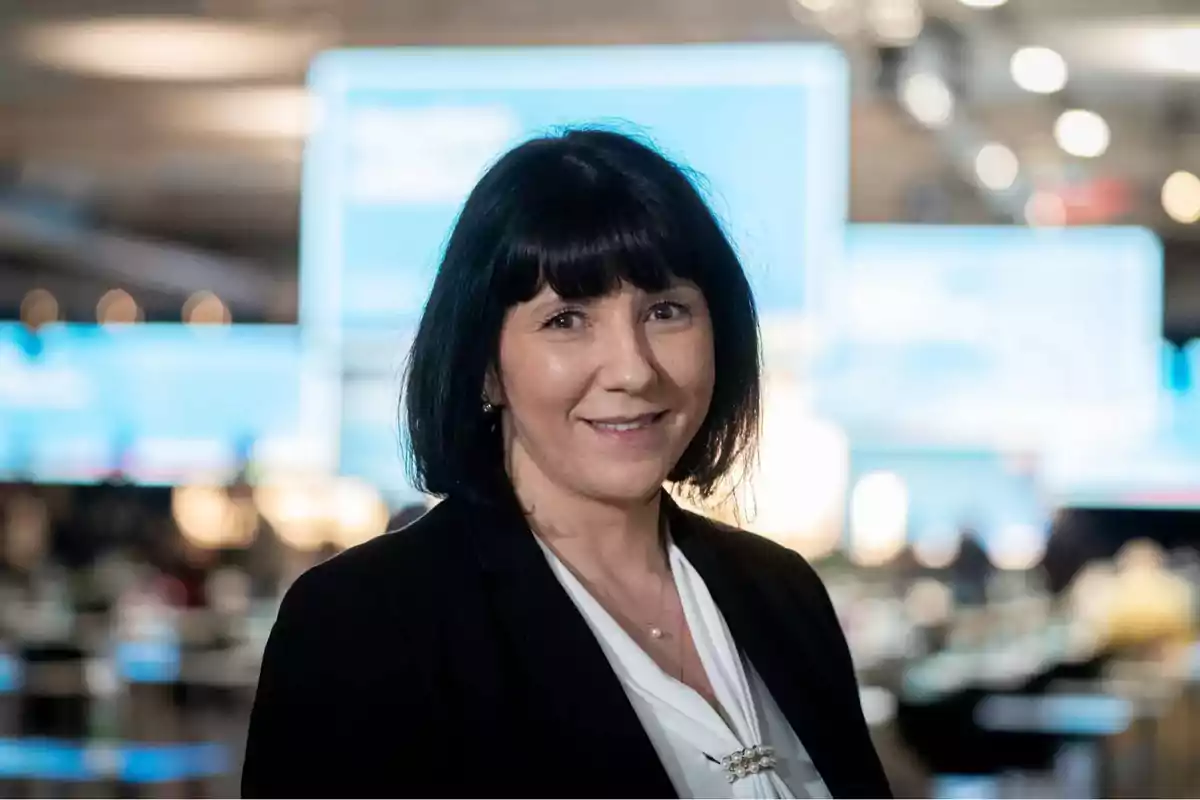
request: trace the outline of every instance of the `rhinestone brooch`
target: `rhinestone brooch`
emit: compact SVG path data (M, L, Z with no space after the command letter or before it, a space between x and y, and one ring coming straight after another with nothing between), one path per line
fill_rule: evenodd
M721 764L727 775L727 779L731 783L751 775L775 768L776 762L773 748L768 746L755 746L733 752L722 759Z

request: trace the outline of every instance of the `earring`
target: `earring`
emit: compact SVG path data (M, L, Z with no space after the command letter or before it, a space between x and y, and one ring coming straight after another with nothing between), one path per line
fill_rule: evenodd
M481 407L483 415L490 415L496 411L496 406L487 398L486 394L483 394Z

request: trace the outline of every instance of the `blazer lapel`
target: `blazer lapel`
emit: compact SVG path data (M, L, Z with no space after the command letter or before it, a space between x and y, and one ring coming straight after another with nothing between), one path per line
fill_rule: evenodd
M768 576L751 574L745 555L731 537L700 517L685 512L665 497L673 539L704 580L741 651L750 659L788 720L834 797L853 796L859 791L839 735L841 727L838 710L822 690L826 670L820 662L820 640L805 623L805 609L798 608L783 583Z
M530 769L537 772L539 763L547 765L547 772L570 783L547 787L551 794L605 797L676 797L676 792L606 656L587 623L557 579L529 529L515 497L508 492L494 503L469 505L461 529L467 533L481 568L487 575L493 613L507 645L507 656L526 692L520 710L531 726L541 727L542 741L551 752L534 753Z

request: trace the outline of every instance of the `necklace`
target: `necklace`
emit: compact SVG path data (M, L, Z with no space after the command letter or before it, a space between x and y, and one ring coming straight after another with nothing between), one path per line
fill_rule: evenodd
M668 572L666 576L659 578L658 609L653 621L645 621L645 617L638 621L627 613L622 614L630 622L634 622L637 627L646 629L650 637L657 642L673 637L664 622L667 615L667 588L673 581L668 561ZM585 585L589 585L593 593L598 592L600 596L604 598L606 606L610 609L610 613L620 613L623 605L617 602L614 597L602 584L589 582L584 579Z
M666 577L660 580L659 595L659 604L658 619L660 622L665 615ZM649 630L650 637L656 640L661 640L666 635L664 630L658 622L650 625Z
M660 541L664 555L667 574L660 583L659 622L650 626L649 633L653 640L660 641L667 636L660 622L666 615L666 608L665 599L668 580L674 585L674 573L671 562L669 532L665 515L660 519ZM685 683L684 644L686 636L686 618L683 612L682 603L682 598L680 598L679 620L676 632L675 673L673 677L681 683Z
M684 643L687 636L686 625L686 619L682 607L682 598L680 604L679 622L676 635L677 640L675 656L676 662L676 673L673 677L681 683L686 683L685 678ZM651 637L655 636L653 627L651 630Z
M590 581L559 555L553 545L542 537L531 524L531 531L563 564L596 599L604 598L600 605L607 607L609 614L614 617L622 616L635 627L645 630L654 642L659 643L672 637L664 623L667 615L666 602L668 583L674 584L673 571L671 567L669 537L665 518L661 518L659 530L659 539L666 569L666 576L660 578L659 591L658 612L654 621L646 622L644 617L638 621L621 612L622 604L616 602L613 596L602 583ZM676 679L683 683L685 670L683 662L684 640L683 630L685 625L681 606L679 631L675 634L677 649L675 656L676 669L671 672Z
M673 573L671 567L669 536L665 514L660 516L658 535L660 547L663 554L667 576L661 579L659 588L658 621L650 625L649 633L653 640L662 640L667 634L660 623L665 616L666 585L669 578L673 579Z

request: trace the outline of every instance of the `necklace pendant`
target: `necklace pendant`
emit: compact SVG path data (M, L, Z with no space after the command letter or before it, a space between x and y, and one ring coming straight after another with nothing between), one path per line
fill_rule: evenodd
M651 637L656 640L662 639L664 636L664 631L659 627L656 626L651 628L649 632Z

